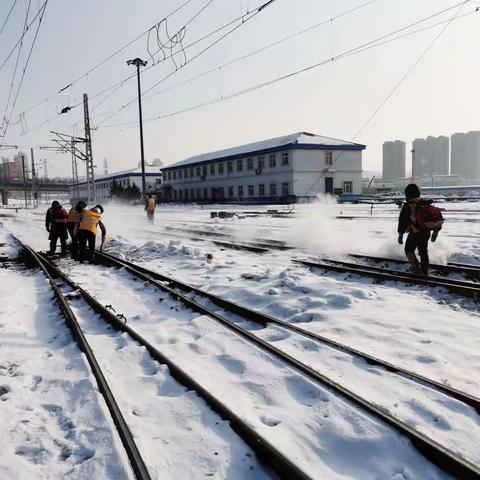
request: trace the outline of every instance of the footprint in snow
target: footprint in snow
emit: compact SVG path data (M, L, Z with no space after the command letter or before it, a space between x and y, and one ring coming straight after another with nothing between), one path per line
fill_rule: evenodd
M34 464L44 464L48 462L53 456L51 452L42 446L38 446L20 445L15 450L15 454L24 457L28 461Z
M0 398L3 402L4 401L7 399L6 395L10 392L10 388L9 387L4 385L0 385Z
M434 357L427 355L420 355L416 357L416 360L421 363L428 364L436 363L437 361Z
M226 354L217 356L219 362L224 368L232 373L237 374L242 374L245 372L246 366L244 362L233 358Z
M265 415L260 417L261 422L266 425L272 427L274 427L281 423L281 420L278 420L272 417L266 416Z

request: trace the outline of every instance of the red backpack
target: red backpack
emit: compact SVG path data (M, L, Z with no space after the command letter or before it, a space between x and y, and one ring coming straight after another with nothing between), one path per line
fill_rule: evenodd
M424 219L424 223L425 227L429 230L441 230L443 225L444 219L440 208L430 204L425 206L424 209L425 214Z

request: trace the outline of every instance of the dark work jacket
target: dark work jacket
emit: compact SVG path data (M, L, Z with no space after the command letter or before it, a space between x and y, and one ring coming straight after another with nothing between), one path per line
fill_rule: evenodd
M62 207L56 208L51 207L47 211L45 221L46 230L50 229L50 240L52 237L67 238L66 222L68 215L66 211Z
M404 203L400 212L398 222L398 230L397 230L399 234L404 234L408 228L412 223L410 216L411 215L411 211L408 203ZM418 215L424 215L424 206L432 204L434 200L421 200L417 208L418 210Z

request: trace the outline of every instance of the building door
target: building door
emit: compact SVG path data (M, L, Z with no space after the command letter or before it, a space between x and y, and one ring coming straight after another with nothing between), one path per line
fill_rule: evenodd
M333 177L325 177L325 193L328 194L333 194Z

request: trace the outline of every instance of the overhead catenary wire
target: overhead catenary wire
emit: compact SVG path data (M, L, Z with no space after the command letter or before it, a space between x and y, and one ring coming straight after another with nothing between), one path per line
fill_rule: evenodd
M38 24L35 33L24 67L22 73L12 105L4 131L4 136L0 144L1 145L4 141L10 124L10 120L21 90L25 76L31 57L32 53L38 37L38 35L48 2L48 0L43 4L43 9L38 20Z
M5 19L0 28L0 36L3 31L9 19L11 14L14 9L15 5L17 4L18 0L14 0L14 1Z
M445 23L476 13L477 9L461 16L421 28L395 37L388 40L386 38L422 22L423 21L419 21L380 37L343 52L332 58L329 57L312 65L303 68L247 88L197 104L193 106L144 120L144 123L150 123L159 120L195 110L229 100L274 84L286 79L291 78L311 70L331 63L366 51L424 31ZM112 128L133 126L137 124L137 121L131 121L120 123L100 126L97 128ZM433 18L431 15L424 20Z
M416 68L423 59L432 48L455 19L461 12L465 5L472 0L465 0L458 5L458 8L454 14L445 24L422 52L411 66L407 70L379 104L372 113L362 125L352 138L351 140L353 143L394 95L405 81ZM307 196L318 183L327 173L330 169L343 155L344 151L341 151L336 157L329 166L304 193L303 196ZM476 8L472 13L478 12L478 8Z
M19 44L23 41L23 39L29 30L31 26L35 23L36 19L41 15L42 15L49 0L45 0L45 1L39 9L24 31L7 56L1 64L0 67L0 71L4 67L7 62L16 49Z

